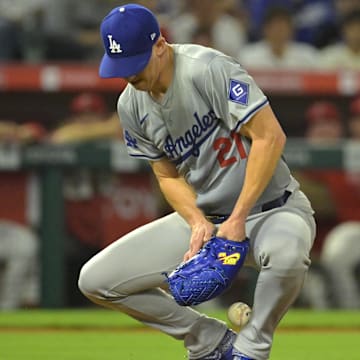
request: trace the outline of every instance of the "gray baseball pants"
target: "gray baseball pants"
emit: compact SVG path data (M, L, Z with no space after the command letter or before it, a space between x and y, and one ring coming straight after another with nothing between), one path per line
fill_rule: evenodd
M180 263L189 246L190 229L187 224L176 212L139 228L122 237L97 254L84 265L80 273L79 288L94 303L126 313L138 320L177 339L183 340L191 358L195 359L203 357L215 349L228 329L224 322L206 316L189 307L180 307L162 288L165 284L164 272L170 272ZM295 190L283 207L250 216L246 224L246 230L251 242L251 248L245 265L256 267L259 271L254 297L253 314L248 324L240 331L234 345L240 351L257 360L265 360L269 358L274 332L279 322L297 297L302 287L306 273L310 264L309 254L315 235L315 224L311 207L307 199L302 192Z

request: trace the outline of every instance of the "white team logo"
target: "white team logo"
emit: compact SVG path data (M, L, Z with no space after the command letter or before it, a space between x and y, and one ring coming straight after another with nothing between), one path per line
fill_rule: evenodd
M237 80L230 79L230 85L228 97L231 101L238 103L242 105L246 106L248 105L249 93L249 84L245 82Z
M123 51L120 46L113 37L112 35L108 35L109 43L109 48L111 51L111 53L121 53Z
M156 35L156 33L152 33L150 36L151 40L153 41L155 39Z
M241 97L245 92L245 91L241 85L240 84L236 84L232 89L232 91L236 97Z

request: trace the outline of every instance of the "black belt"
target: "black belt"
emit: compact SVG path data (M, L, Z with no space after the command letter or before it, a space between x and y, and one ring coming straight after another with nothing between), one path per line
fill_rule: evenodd
M271 210L282 206L286 203L288 199L291 194L291 192L286 190L283 195L278 198L268 202L260 206L260 211L263 212ZM208 220L215 224L218 224L223 222L230 216L228 215L208 215L210 216L206 216Z

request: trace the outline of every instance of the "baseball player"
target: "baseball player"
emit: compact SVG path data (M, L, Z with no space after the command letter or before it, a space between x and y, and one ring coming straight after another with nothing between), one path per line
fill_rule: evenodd
M92 301L103 306L124 312L146 324L184 342L189 359L246 360L264 360L269 358L274 332L279 322L298 295L310 264L309 253L314 239L315 227L311 205L290 173L282 154L285 142L285 136L265 96L245 70L233 59L215 50L197 45L168 44L160 33L157 20L147 8L132 4L114 8L102 21L101 30L105 51L100 67L100 76L106 78L118 77L127 79L128 84L118 100L118 110L124 131L124 139L131 156L148 160L163 193L175 212L137 229L122 237L103 250L83 266L79 280L79 289ZM193 257L215 231L218 236L235 241L243 241L246 236L250 238L251 246L246 261L247 265L256 267L259 271L253 306L253 315L238 335L228 329L224 322L206 316L189 307L178 305L170 294L162 290L165 280L164 273L172 271L182 261Z

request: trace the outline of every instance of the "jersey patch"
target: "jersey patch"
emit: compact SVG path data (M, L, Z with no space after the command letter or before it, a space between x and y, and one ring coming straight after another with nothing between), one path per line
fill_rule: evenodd
M248 105L249 91L249 84L242 81L234 80L230 79L230 85L228 97L231 101L238 103L242 105L246 106Z

